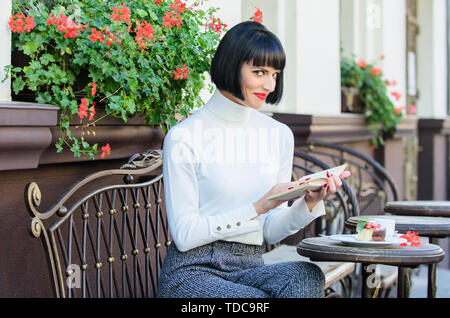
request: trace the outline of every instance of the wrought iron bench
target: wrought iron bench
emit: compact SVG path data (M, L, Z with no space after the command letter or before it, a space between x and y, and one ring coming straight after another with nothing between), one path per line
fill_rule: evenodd
M41 202L41 193L36 183L32 182L25 187L25 199L27 208L32 217L30 221L30 233L35 237L41 237L47 257L55 297L153 297L156 291L159 272L167 248L171 242L163 207L162 192L162 152L149 151L131 157L129 162L120 169L100 171L89 176L69 188L50 209L42 213L37 210ZM87 193L79 194L89 183L113 176L123 176L123 184L116 180Z
M384 214L384 205L389 201L396 201L399 197L399 190L391 174L376 160L352 148L337 144L329 143L317 140L313 140L299 148L305 152L315 157L320 159L330 165L340 165L344 163L348 163L348 170L352 171L352 176L346 179L347 183L351 188L357 200L359 208L358 214L364 215L375 214ZM388 297L397 280L397 270L394 266L378 265L381 284L379 296Z
M161 266L171 239L164 211L162 167L162 151L147 151L146 153L133 155L128 162L119 169L101 171L88 176L73 185L45 212L39 212L42 196L38 185L33 181L25 187L25 199L27 208L30 214L30 234L42 241L46 255L55 297L154 297ZM334 199L327 201L327 210L330 216L344 214L340 218L326 218L309 226L317 233L328 233L342 230L343 221L357 209L356 201L349 191L349 187L345 184L346 190L345 194L338 193ZM326 295L330 297L338 296L331 286L339 281L349 294L351 290L350 274L354 271L354 263L323 263L319 264L326 276ZM305 153L296 152L293 170L293 180L304 174L329 167ZM302 257L296 253L295 245L280 244L269 247L265 257L268 262L285 261L292 257L298 260ZM100 186L95 183L101 181Z

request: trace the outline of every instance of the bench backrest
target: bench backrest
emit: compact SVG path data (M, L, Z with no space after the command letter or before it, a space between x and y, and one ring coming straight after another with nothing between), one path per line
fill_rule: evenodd
M41 238L47 255L50 274L52 278L55 297L154 297L161 265L170 241L167 223L163 210L161 165L162 161L161 153L149 152L135 157L122 169L102 171L91 175L77 183L67 190L50 209L42 213L37 210L41 200L40 190L36 183L29 183L25 190L27 207L32 217L30 221L30 231L33 236ZM79 195L89 183L113 176L123 176L124 183L105 185L86 194ZM136 184L132 180L141 178ZM135 169L129 169L134 165Z

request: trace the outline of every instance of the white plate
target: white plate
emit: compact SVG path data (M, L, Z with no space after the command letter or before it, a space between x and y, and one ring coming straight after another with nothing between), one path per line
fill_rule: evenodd
M401 234L394 236L388 240L382 241L361 241L357 240L357 234L340 234L336 235L326 236L332 240L338 241L350 246L361 247L380 247L396 245L407 242L407 240L399 237Z

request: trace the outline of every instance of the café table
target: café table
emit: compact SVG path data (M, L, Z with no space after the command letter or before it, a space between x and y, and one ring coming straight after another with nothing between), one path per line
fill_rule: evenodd
M414 201L390 201L386 203L384 208L384 212L397 215L418 216L429 216L446 217L450 217L450 201L435 201L418 200Z
M374 218L381 219L385 218L395 220L395 230L403 234L409 231L413 231L419 234L419 238L424 236L430 238L430 243L436 245L437 245L435 239L450 236L450 218L446 217L430 216L429 215L425 216L399 215L386 215L366 215L351 217L345 221L345 226L353 232L355 232L357 223L361 220ZM428 284L428 289L427 296L430 298L434 298L436 293L436 263L429 263Z
M384 208L384 212L396 215L419 216L442 217L450 217L450 201L440 201L418 200L413 201L393 201L387 202ZM430 264L428 267L428 287L427 294L429 298L434 298L436 293L436 264ZM445 234L440 236L429 236L430 243L438 244L438 239L446 236Z
M309 257L311 261L336 261L362 263L362 273L363 277L362 292L362 297L366 298L374 296L372 292L376 286L373 286L373 275L374 269L372 264L384 264L398 267L397 290L397 298L408 298L410 289L409 268L418 266L422 264L428 264L440 262L444 258L445 252L437 245L426 243L419 247L402 246L396 245L385 247L349 246L341 242L336 241L328 237L313 237L304 239L297 245L297 251L301 256Z

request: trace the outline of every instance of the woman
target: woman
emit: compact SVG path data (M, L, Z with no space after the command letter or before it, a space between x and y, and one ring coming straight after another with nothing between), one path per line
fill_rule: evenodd
M169 247L160 276L157 297L322 297L325 278L320 268L309 262L288 262L269 265L263 265L264 240L272 244L294 233L325 213L322 199L336 190L343 184L338 176L330 176L322 189L299 198L289 208L286 201L266 200L270 196L284 191L297 184L290 181L293 161L294 139L291 130L285 125L258 111L264 102L274 104L280 101L283 88L283 71L285 64L285 54L279 39L258 22L242 22L228 31L219 44L211 65L211 78L217 89L206 105L170 130L164 140L164 157L163 172L165 184L165 197L168 221L174 244ZM345 172L339 177L346 177L349 172Z

